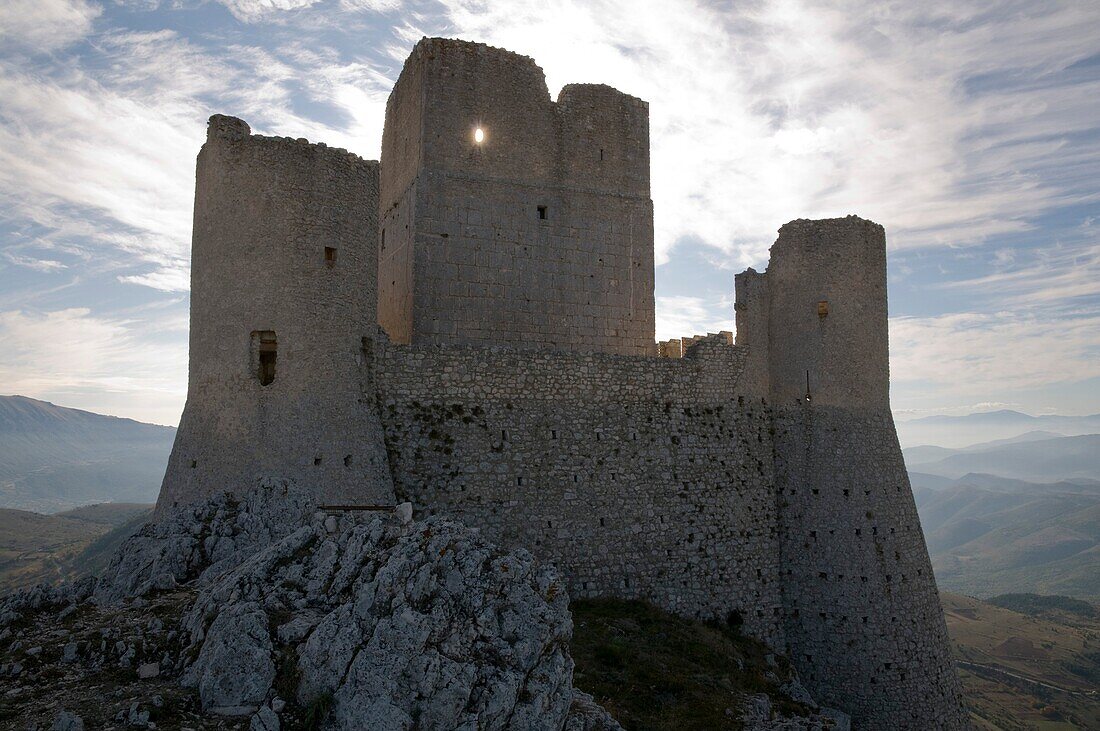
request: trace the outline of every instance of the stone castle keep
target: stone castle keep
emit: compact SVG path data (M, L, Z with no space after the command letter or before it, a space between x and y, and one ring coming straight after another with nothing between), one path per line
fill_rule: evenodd
M659 357L654 337L653 207L650 199L648 104L603 85L568 85L552 101L541 70L529 57L456 40L423 39L410 55L388 101L380 163L303 140L257 136L241 120L215 115L198 159L194 229L188 399L158 503L158 514L225 490L245 490L261 477L285 478L315 491L319 506L383 506L411 500L418 512L450 514L506 546L522 546L567 574L572 596L641 597L688 617L741 617L745 631L788 655L816 698L852 714L856 728L954 729L967 726L936 588L889 408L885 232L862 218L793 221L781 227L766 273L749 270L736 277L736 343L720 335L698 339L677 358Z

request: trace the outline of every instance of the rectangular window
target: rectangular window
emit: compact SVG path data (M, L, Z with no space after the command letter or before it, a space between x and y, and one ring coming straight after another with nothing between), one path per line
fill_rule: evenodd
M332 247L324 247L324 260L327 266L331 267L335 265L337 252L336 248Z
M252 347L257 376L261 384L265 386L273 382L275 378L275 374L277 351L277 340L275 331L253 331L251 335L252 341Z
M538 215L539 219L543 220L547 219L547 206L543 205L537 206Z

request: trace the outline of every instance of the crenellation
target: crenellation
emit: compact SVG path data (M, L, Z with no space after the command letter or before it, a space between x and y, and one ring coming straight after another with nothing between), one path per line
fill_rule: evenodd
M742 629L788 655L815 696L852 714L856 728L959 729L967 727L932 573L889 408L885 231L860 217L792 221L781 228L766 271L736 275L735 330L656 342L647 103L600 84L569 85L552 101L541 69L529 58L480 44L425 38L414 48L387 104L381 164L308 141L256 136L243 121L215 114L197 164L188 399L158 504L158 516L219 491L244 492L263 476L286 480L316 496L317 505L414 504L418 513L455 516L506 547L521 546L564 570L573 597L642 597L685 616L741 621Z

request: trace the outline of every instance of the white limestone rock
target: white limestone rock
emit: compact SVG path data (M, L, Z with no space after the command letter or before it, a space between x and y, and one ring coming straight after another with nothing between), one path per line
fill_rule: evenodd
M280 731L281 725L279 718L275 711L271 708L266 706L259 709L257 713L253 715L250 721L250 731Z
M332 703L327 729L545 729L577 731L615 731L620 727L588 697L572 689L573 662L567 651L572 628L564 582L554 568L538 566L526 551L503 552L481 538L477 532L438 517L406 524L398 517L343 516L339 533L329 533L320 518L258 553L204 589L182 623L199 649L199 659L186 676L198 687L204 706L261 706L275 676L274 656L297 657L297 700L304 705L330 694Z
M208 629L198 659L184 677L184 684L197 688L203 709L234 707L255 709L264 703L276 673L268 627L268 617L259 605L253 602L230 604L220 611Z
M93 600L100 605L113 604L157 590L169 589L195 579L202 583L208 583L239 564L249 556L280 539L303 524L313 509L314 497L288 481L259 480L256 486L241 498L226 493L206 501L167 511L124 542L95 586Z

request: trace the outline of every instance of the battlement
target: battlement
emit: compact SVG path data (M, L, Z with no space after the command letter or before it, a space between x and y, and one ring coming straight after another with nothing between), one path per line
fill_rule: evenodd
M261 147L280 149L287 155L316 155L324 157L330 165L339 166L343 164L374 170L377 176L378 161L365 159L342 148L331 147L323 142L311 142L305 138L266 136L252 133L249 125L244 120L226 115L216 114L209 117L207 131L207 144L235 146L247 144L252 151Z
M658 356L665 358L676 358L689 357L688 352L697 344L705 341L709 343L729 345L734 345L734 335L732 331L721 331L717 333L710 333L658 342Z

